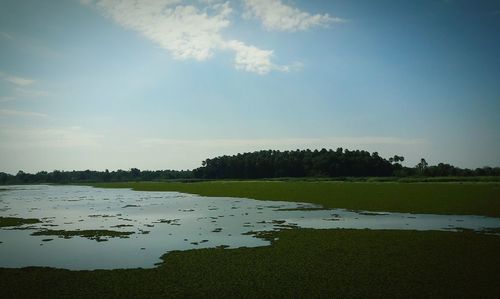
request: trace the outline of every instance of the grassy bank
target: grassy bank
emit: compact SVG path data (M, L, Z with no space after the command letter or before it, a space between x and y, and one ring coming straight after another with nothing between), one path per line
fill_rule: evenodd
M499 297L500 238L472 233L352 230L291 230L275 233L271 236L280 238L272 246L256 248L224 249L204 249L170 253L164 256L165 263L154 269L106 270L92 271L71 271L46 268L0 269L0 298L110 297L120 298L127 297L137 298L178 297L192 298L221 297L279 298L292 297L355 297L368 298L409 297L472 298Z
M277 200L316 203L328 208L341 208L357 210L447 214L468 214L500 217L500 183L415 183L377 182L287 181L214 181L212 182L195 182L191 183L167 182L96 183L92 185L98 187L121 188L131 188L144 191L175 191L210 196L241 197L265 200Z

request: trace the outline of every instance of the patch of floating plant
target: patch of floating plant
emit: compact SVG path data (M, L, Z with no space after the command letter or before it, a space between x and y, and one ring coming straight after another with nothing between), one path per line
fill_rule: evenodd
M276 225L274 229L276 230L287 229L294 229L300 227L296 224L294 223L291 223L287 224L282 224Z
M116 238L114 237L123 238L129 238L129 235L134 234L134 232L127 232L108 230L44 230L40 231L34 232L30 235L35 236L56 236L62 238L69 239L76 236L81 237L100 242L101 241L107 241L107 238Z
M287 221L285 220L273 220L271 221L270 222L270 223L277 224L283 224Z
M116 228L128 227L132 227L135 225L127 224L120 224L112 226L109 227Z
M100 217L105 218L109 218L114 217L121 216L121 214L114 215L104 214L91 214L93 215L88 215L88 217L95 218Z
M198 242L192 242L189 244L197 245L208 242L210 240L203 239L205 240L202 240Z
M273 211L315 211L330 210L330 209L322 207L299 207L295 208L282 208L276 209Z
M270 206L265 206L266 208L273 209L278 209L282 208L282 205L268 205Z
M32 230L39 229L41 228L33 225L18 225L20 226L8 227L3 229L10 230Z
M222 231L222 228L216 228L213 230L211 231L217 233Z
M5 227L18 226L26 224L33 224L42 222L38 219L32 218L27 218L7 217L0 217L0 227Z
M179 219L159 219L155 222L152 223L163 223L173 225L181 225L178 222L181 220Z
M177 211L186 212L192 212L196 210L192 209L180 209Z
M116 218L124 221L136 221L132 219L119 217L120 218Z
M328 221L339 221L343 219L338 217L337 217L334 217L330 218L324 218L321 220Z
M358 214L368 216L377 216L390 215L389 213L377 212L372 212L364 211L362 212L352 211L355 212Z
M274 236L272 231L250 231L240 234L243 235L249 235L254 237L257 238L269 241L271 241L271 242L276 240L278 239Z
M121 208L133 208L140 207L140 205L130 204L124 206Z

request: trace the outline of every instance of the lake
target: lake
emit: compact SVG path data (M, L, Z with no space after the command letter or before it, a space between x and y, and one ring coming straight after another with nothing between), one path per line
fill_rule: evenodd
M500 228L500 218L468 215L444 215L351 211L340 209L326 209L310 204L222 197L206 197L175 192L145 192L126 189L104 189L82 186L25 185L21 186L2 186L0 193L0 217L38 218L42 223L0 228L0 267L44 266L77 270L128 268L150 268L160 261L159 257L168 251L216 247L221 246L229 248L267 246L271 242L254 236L253 232L296 228L406 229L411 230L480 230ZM74 231L103 230L121 232L129 235L90 237L49 235L51 231Z

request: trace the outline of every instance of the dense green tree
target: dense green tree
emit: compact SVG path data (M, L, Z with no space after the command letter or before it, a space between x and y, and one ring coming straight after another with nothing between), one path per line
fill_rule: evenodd
M416 165L416 167L420 175L424 175L426 171L428 164L424 158L421 158L420 162Z
M227 178L249 178L296 177L319 176L323 177L346 176L392 176L393 168L390 162L380 157L376 152L372 154L368 152L359 150L351 151L338 148L336 151L324 149L318 150L306 150L284 151L267 150L250 153L246 153L229 156L224 156L208 159L202 162L202 167L194 170L195 177L202 178L220 179Z

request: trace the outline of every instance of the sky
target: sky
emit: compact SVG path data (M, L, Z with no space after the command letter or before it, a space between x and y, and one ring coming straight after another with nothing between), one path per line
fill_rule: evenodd
M423 0L419 1L303 0L46 0L0 0L0 171L11 173L59 170L174 169L198 168L207 157L266 149L291 150L300 149L343 148L376 151L383 157L403 155L407 166L414 166L423 157L432 165L442 162L469 168L500 165L500 1Z

